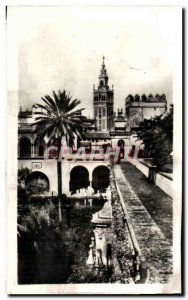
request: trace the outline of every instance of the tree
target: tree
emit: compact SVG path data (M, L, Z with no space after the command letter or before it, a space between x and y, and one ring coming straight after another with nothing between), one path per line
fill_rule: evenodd
M27 177L31 172L32 171L28 168L26 167L24 168L18 169L18 178L17 176L18 180L18 184L21 184L23 180L25 183L25 181Z
M26 189L26 193L29 195L40 195L44 194L44 192L48 191L48 187L45 180L41 179L39 180L35 179L33 180L27 184Z
M137 135L138 139L141 140L144 145L144 153L146 158L152 158L152 164L156 166L158 170L163 170L165 165L171 164L171 157L170 155L172 151L173 147L173 106L171 106L169 112L164 115L157 116L151 119L145 119L140 123L138 128Z
M38 104L35 106L42 111L36 111L36 116L34 124L35 128L34 132L37 134L37 140L42 141L46 136L49 144L53 145L57 145L57 164L58 186L58 199L59 221L62 221L61 208L62 182L61 157L60 157L62 138L65 137L67 146L72 147L74 146L75 136L82 138L84 134L83 119L80 112L84 109L77 109L77 106L81 103L80 100L76 99L73 100L71 95L66 93L65 89L63 92L59 91L57 95L53 90L53 97L47 95L41 99L43 100L43 104Z
M18 169L17 178L18 182L17 191L18 200L18 204L22 204L26 203L27 199L28 201L26 193L25 182L27 177L31 172L32 171L28 168L26 167L24 168Z

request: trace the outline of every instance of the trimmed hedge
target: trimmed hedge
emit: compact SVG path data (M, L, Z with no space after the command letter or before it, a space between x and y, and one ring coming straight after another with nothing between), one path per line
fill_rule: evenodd
M133 281L134 275L134 267L133 263L134 259L134 252L132 244L124 215L121 205L118 193L117 192L115 184L114 179L115 178L111 177L112 202L112 216L113 214L112 223L112 229L114 232L116 236L116 240L114 240L113 249L113 257L117 259L119 265L120 271L119 273L119 270L115 271L114 277L115 276L117 281L120 282L125 283L129 283Z

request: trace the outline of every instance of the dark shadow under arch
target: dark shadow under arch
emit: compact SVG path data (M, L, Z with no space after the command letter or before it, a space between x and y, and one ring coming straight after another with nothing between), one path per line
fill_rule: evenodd
M95 191L100 190L104 190L109 186L110 182L110 171L108 167L106 166L99 166L95 168L92 175L92 186Z
M124 139L123 141L122 139L118 141L118 147L123 148L124 148L125 144Z
M31 140L30 142L29 138L24 137L22 138L21 139L19 144L20 150L20 157L31 157Z
M35 172L30 173L27 177L25 181L26 188L27 186L27 185L33 181L37 181L40 184L41 183L45 185L47 191L48 190L49 192L50 186L50 185L48 177L42 172L38 171L33 171Z
M89 173L87 169L85 167L81 166L76 166L71 170L70 175L70 191L75 193L77 189L86 188L89 186Z

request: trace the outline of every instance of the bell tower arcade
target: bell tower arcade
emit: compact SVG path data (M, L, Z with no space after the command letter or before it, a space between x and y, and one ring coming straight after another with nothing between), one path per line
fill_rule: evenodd
M102 64L99 76L99 84L97 89L93 88L93 94L94 114L94 118L96 119L96 123L97 131L101 131L106 132L110 130L113 126L113 121L114 101L114 96L113 85L111 90L108 85L108 75L106 70L104 61L105 57L103 56Z

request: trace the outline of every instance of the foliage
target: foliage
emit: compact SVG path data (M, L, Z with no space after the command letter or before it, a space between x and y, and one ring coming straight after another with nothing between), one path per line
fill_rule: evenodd
M35 106L41 110L36 112L35 111L36 116L34 125L38 140L43 140L44 136L48 138L50 143L56 142L58 138L62 139L62 137L65 137L68 146L74 146L75 135L82 138L83 136L83 117L80 116L80 114L83 109L77 109L77 107L81 102L77 99L72 100L72 96L64 90L63 92L59 91L57 95L53 90L53 98L48 95L42 98L44 104L38 104Z
M27 167L19 169L18 170L18 177L17 175L18 181L17 193L18 195L18 204L28 203L27 202L29 197L30 197L33 195L43 195L47 190L48 192L48 188L45 180L41 179L34 179L25 186L25 182L27 177L31 172L32 171L28 168Z
M27 215L23 214L19 217L18 222L24 228L26 232L20 232L20 237L18 241L19 266L19 283L41 283L60 282L65 279L70 270L69 263L70 259L67 254L65 245L64 245L60 230L58 226L56 209L52 203L48 205L30 205Z
M18 184L17 188L18 204L19 206L19 204L23 204L27 202L28 198L26 194L26 190L25 187L24 187L20 184Z
M71 211L71 220L70 227L66 225L66 221L65 211L63 210L61 226L59 226L58 216L56 207L53 203L46 205L28 204L29 210L26 212L19 214L18 223L21 225L18 227L25 230L19 230L20 235L18 245L19 262L18 266L19 272L19 283L64 283L105 282L105 275L101 274L96 276L93 272L87 268L86 261L88 256L89 246L93 232L91 220L92 214L99 210L99 207L81 206L75 206Z
M48 186L46 184L45 180L40 179L40 180L37 179L33 179L32 181L28 183L26 187L26 191L27 195L39 195L44 194L44 192L48 191Z
M71 274L69 277L67 281L67 283L108 283L109 281L109 277L106 269L97 269L94 267L86 266L87 265L83 266L74 266L73 265Z
M25 180L27 177L31 172L32 171L28 168L27 167L19 169L18 168L18 172L17 176L18 180L18 184L21 184L24 180L25 182Z
M116 242L114 246L116 256L121 270L121 274L119 274L118 278L121 282L125 282L128 283L134 275L133 268L133 259L132 252L133 254L133 249L129 249L128 242L129 244L128 238L129 234L127 228L126 230L126 226L124 216L122 209L118 203L117 202L113 209L113 224L114 232L116 235Z
M32 171L28 168L26 167L24 168L18 169L17 179L18 181L17 191L18 199L18 204L22 204L27 202L28 198L26 192L25 185L25 181L27 177L31 172Z
M111 184L112 194L112 228L115 234L115 237L112 245L113 249L113 258L114 262L117 259L119 266L120 269L116 268L112 277L112 281L120 282L125 283L129 283L132 279L134 275L133 264L133 251L132 244L130 240L129 234L124 215L124 213L121 206L119 196L116 189L114 182L112 180Z
M172 162L170 155L173 149L173 106L171 106L170 110L165 116L161 115L150 119L144 119L139 125L137 133L138 139L141 140L144 145L144 154L146 158L152 158L151 163L157 167L157 170L164 170L165 165L171 164Z

